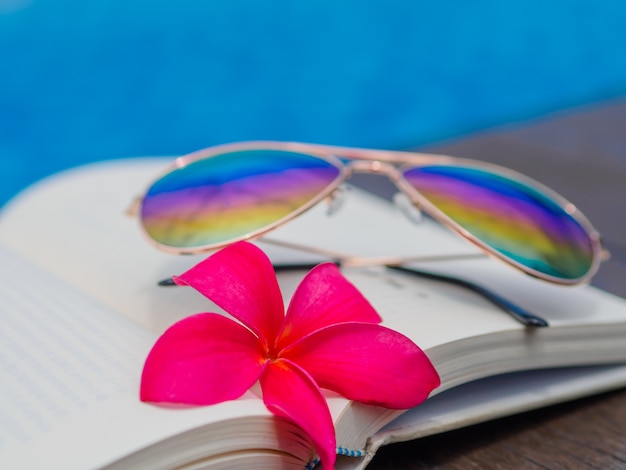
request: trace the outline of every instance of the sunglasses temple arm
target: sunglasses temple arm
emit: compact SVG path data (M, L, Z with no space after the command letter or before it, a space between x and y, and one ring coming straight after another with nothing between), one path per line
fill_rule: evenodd
M518 321L526 326L539 327L545 327L549 326L547 320L525 310L519 306L491 291L481 286L466 280L440 274L433 273L403 266L388 266L386 268L434 280L446 282L469 289L479 294L509 314Z
M318 263L291 263L289 264L275 264L273 265L275 272L281 272L296 271L309 270L315 267ZM173 278L169 277L161 280L157 282L158 285L164 287L177 286ZM331 261L338 266L342 266L340 261Z
M177 286L178 284L175 283L172 277L170 277L161 280L157 282L157 285L163 287Z
M387 268L405 273L430 279L449 283L469 289L479 294L509 314L518 321L526 326L539 327L544 327L548 326L548 322L544 319L523 309L519 306L513 303L493 292L483 287L466 280L461 279L450 276L442 275L402 266L392 266L388 265ZM313 268L317 264L308 264L275 264L274 268L276 272L283 272L297 270L308 270ZM170 276L158 282L158 286L175 286L177 285ZM334 261L338 266L342 266L340 261Z

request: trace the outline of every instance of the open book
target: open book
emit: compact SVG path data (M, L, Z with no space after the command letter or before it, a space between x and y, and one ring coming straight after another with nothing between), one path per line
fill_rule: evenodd
M272 416L254 391L237 400L207 407L166 408L140 402L138 389L143 362L159 334L180 318L198 312L218 310L190 288L157 286L157 281L185 271L202 257L169 255L156 251L143 240L136 220L124 215L125 209L166 163L161 159L133 159L89 165L48 178L19 194L0 212L0 398L0 468L208 468L307 468L317 457L308 437L292 423ZM377 266L345 268L343 273L360 289L384 319L384 324L407 335L427 353L441 376L442 384L424 404L406 412L356 404L329 393L328 402L335 422L339 452L350 455L339 458L337 468L364 468L382 444L416 438L626 385L626 301L591 287L565 288L534 280L481 255L477 250L427 219L413 225L388 202L354 188L339 213L328 217L322 204L257 242L276 263L309 263L324 260L323 256L293 248L293 244L318 248L332 257L414 257L413 267L471 279L549 320L548 328L527 328L482 297L460 287ZM305 271L281 272L279 279L286 302Z

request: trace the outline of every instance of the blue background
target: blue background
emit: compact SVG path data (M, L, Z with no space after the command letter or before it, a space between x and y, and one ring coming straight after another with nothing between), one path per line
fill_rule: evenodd
M589 0L507 1L502 0L382 1L302 0L227 1L69 0L0 0L0 157L4 163L0 178L0 204L22 187L46 175L84 162L129 156L179 154L218 143L254 139L274 139L395 148L419 146L504 123L532 118L553 111L626 94L626 2Z

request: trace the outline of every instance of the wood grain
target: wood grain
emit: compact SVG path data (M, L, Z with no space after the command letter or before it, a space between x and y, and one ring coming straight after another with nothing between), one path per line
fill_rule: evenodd
M626 469L626 391L622 390L526 413L412 442L391 445L381 449L369 468L380 470L395 469L463 469L473 468L488 469L576 469L580 468L597 469Z

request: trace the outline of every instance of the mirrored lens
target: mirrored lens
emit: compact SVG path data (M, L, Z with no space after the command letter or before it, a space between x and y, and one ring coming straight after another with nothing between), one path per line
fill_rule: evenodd
M529 186L513 179L478 168L451 166L429 166L407 170L404 174L406 180L435 206L475 237L504 255L530 269L560 279L574 280L585 276L593 266L594 245L584 227L548 196Z
M259 231L281 220L309 203L330 187L340 174L340 170L329 161L311 155L275 150L246 150L222 154L193 162L166 175L151 186L142 202L141 217L146 232L158 243L172 247L192 248L224 243Z

